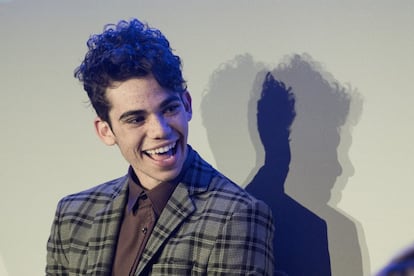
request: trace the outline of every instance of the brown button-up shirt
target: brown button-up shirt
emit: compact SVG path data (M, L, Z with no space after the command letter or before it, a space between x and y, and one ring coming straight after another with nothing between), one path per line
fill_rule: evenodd
M117 276L133 275L135 271L146 244L158 218L168 201L176 186L174 183L166 182L159 185L151 190L145 190L140 184L132 168L129 169L128 194L128 200L124 212L124 217L122 222L117 245L113 267L112 275Z

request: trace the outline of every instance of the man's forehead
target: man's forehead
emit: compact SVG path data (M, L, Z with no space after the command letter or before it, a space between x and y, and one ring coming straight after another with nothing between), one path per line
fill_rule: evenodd
M173 92L169 90L150 91L139 93L140 92L132 93L128 93L125 95L119 95L123 93L115 90L107 94L108 95L107 99L109 104L109 111L120 113L131 111L137 112L140 111L145 112L149 112L153 109L161 109L163 108L172 102L178 101L182 102L182 93L177 92Z

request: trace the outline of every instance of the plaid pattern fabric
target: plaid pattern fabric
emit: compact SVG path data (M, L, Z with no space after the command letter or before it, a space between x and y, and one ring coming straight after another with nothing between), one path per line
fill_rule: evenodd
M167 204L157 222L144 251L135 275L273 275L274 264L272 242L274 230L271 211L264 203L250 196L241 188L215 170L190 148L192 162ZM127 177L123 177L80 193L64 197L58 205L47 247L47 262L46 271L47 275L111 275L112 260L116 246L118 232L126 199Z

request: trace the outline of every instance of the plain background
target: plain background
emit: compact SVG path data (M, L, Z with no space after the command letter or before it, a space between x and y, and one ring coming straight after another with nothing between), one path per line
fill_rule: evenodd
M292 167L285 189L295 199L328 222L328 234L338 227L325 211L329 208L353 223L358 231L358 243L365 276L374 273L398 252L413 241L412 223L414 216L412 209L414 148L413 110L414 94L414 2L410 0L393 1L379 0L250 1L244 0L177 1L41 0L0 0L0 116L2 132L0 147L1 156L0 174L1 180L0 275L43 275L47 240L57 201L65 195L85 189L126 173L127 165L115 147L106 147L96 138L92 125L94 114L80 85L73 77L73 71L82 59L86 50L85 43L90 34L100 32L104 24L137 17L162 30L184 62L184 74L193 98L194 116L190 124L190 144L209 161L242 186L257 163L254 139L239 127L233 136L223 136L222 150L232 156L240 167L235 170L220 163L207 134L209 130L203 122L200 107L204 97L213 90L214 76L226 77L225 68L243 68L242 62L250 62L248 73L235 71L234 79L224 82L223 97L231 92L235 100L253 89L256 73L263 68L274 69L294 55L310 59L328 80L338 84L352 94L351 107L339 135L336 160L342 168L331 183L330 197L321 208L315 201L319 192L316 188L302 186L295 177L294 165L301 160L300 143L292 137ZM336 235L329 235L333 275L347 275L346 258L339 260ZM217 109L224 121L247 108L244 101L235 101L235 106L218 98ZM242 115L237 123L248 126L248 119ZM337 112L328 108L327 118ZM315 96L318 105L325 98ZM230 135L211 131L210 135ZM210 106L208 111L213 113L216 107Z

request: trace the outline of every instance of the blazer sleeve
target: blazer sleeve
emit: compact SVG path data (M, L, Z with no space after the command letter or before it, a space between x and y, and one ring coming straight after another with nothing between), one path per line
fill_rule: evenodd
M62 243L60 234L61 218L60 212L61 208L61 203L60 201L56 210L54 219L52 224L51 231L47 244L47 258L46 271L46 275L68 275L68 271L66 269L68 262L67 258L66 258Z
M218 236L209 259L208 268L208 275L273 275L274 267L273 245L274 227L272 214L270 209L266 204L261 201L253 201L253 203L241 209L234 213L221 230Z

